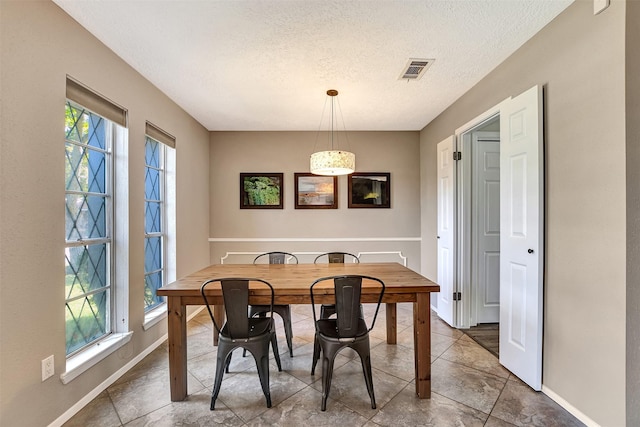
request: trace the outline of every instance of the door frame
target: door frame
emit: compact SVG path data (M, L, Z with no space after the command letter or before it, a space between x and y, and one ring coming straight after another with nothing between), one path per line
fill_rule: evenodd
M462 164L456 167L457 208L456 223L457 231L456 235L457 259L455 275L459 279L454 284L455 290L463 295L461 300L457 301L456 320L455 327L466 329L476 324L472 321L475 310L475 301L470 300L472 293L470 276L471 272L470 265L471 261L470 257L472 248L471 243L471 206L470 191L465 191L465 188L470 188L471 182L471 162L464 161L470 157L471 133L475 130L498 117L500 119L500 109L510 99L506 99L458 128L454 132L455 149L462 154Z

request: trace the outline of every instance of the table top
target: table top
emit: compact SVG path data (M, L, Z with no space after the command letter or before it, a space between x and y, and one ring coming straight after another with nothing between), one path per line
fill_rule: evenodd
M411 294L429 292L438 292L440 289L438 285L416 272L398 263L335 263L331 264L215 264L188 275L157 290L157 294L161 296L172 296L195 297L200 296L200 288L203 282L210 279L234 277L251 278L259 278L267 281L273 286L276 295L309 295L309 287L316 279L329 276L353 274L372 276L380 279L386 284L385 294ZM366 292L363 283L363 293Z

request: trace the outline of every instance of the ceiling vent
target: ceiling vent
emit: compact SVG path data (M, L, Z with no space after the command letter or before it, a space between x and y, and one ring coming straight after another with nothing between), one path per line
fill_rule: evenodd
M403 71L398 79L419 80L434 61L434 59L416 59L414 58L409 60Z

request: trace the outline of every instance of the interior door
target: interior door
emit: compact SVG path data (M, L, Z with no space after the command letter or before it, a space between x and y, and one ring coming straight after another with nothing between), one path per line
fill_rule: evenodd
M437 144L437 256L438 260L437 279L440 289L437 300L437 310L439 317L450 325L455 327L455 304L453 300L454 286L454 278L455 246L454 248L456 214L455 209L455 175L453 154L454 150L454 135Z
M543 175L542 88L536 86L522 94L505 102L500 111L501 120L500 209L501 226L500 231L500 362L535 390L541 390L542 366L543 282L543 222L544 218Z
M497 323L500 319L500 181L500 141L498 132L487 132L477 131L472 133L472 167L473 173L471 214L472 249L473 259L471 265L471 274L473 298L475 306L474 323Z

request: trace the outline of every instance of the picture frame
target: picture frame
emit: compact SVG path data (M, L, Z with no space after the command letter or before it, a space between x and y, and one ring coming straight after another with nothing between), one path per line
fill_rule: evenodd
M338 181L337 176L326 176L316 175L309 173L294 173L295 193L295 209L337 209L338 205Z
M283 173L240 173L240 184L239 188L240 202L240 209L283 209Z
M391 204L391 188L390 173L374 172L354 172L348 176L348 208L390 208Z

